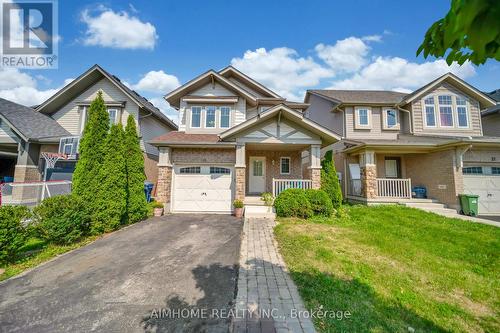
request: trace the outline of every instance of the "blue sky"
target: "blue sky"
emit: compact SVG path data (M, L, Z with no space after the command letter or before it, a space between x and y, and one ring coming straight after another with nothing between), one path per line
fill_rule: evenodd
M302 100L305 90L313 88L386 89L408 91L415 89L445 72L452 71L480 89L490 91L499 88L500 64L492 60L479 68L470 64L448 68L442 60L416 58L415 53L428 27L448 11L449 1L422 1L417 3L408 1L168 1L115 1L93 2L60 0L59 5L59 68L51 70L0 70L0 96L26 104L34 104L42 101L71 78L75 78L96 62L150 99L171 116L175 115L161 98L165 93L210 68L219 69L232 64L289 99Z

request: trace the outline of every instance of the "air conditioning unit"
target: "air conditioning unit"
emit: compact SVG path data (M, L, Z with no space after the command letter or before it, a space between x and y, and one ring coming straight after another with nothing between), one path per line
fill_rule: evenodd
M79 144L80 137L78 136L75 136L71 137L64 137L60 139L59 148L59 154L63 154L67 156L68 159L77 159Z

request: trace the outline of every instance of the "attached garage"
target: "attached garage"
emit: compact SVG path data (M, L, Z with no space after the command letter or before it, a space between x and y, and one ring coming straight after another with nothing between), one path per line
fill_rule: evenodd
M479 195L479 206L478 204L479 215L500 215L500 167L496 167L476 165L477 166L468 166L463 168L464 175L464 192L468 194L474 194Z
M230 213L232 210L232 202L234 195L234 172L233 167L226 164L214 165L175 165L174 170L172 192L172 212L199 212Z

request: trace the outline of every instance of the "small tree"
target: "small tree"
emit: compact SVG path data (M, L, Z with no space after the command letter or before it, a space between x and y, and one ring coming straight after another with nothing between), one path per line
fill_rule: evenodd
M79 157L73 177L73 191L77 196L81 197L90 209L95 209L93 204L100 185L96 176L102 168L105 151L105 146L107 135L109 131L109 117L101 92L98 92L97 96L92 102L88 111L88 120L85 126L79 147Z
M125 130L126 168L127 179L126 194L126 205L128 221L129 223L133 223L139 221L147 216L147 205L144 190L144 182L146 178L144 170L144 160L140 145L139 138L137 134L137 130L134 118L129 114Z
M341 207L343 198L336 170L333 161L332 151L328 151L325 156L321 163L322 167L321 174L321 189L327 193L330 198L335 209Z
M126 187L127 185L125 155L124 131L122 125L112 125L105 144L106 151L102 168L96 177L100 184L97 194L95 210L93 211L92 232L95 233L107 232L117 228L126 221Z

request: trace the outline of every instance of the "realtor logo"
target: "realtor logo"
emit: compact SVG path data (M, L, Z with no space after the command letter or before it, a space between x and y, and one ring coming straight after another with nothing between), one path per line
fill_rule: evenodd
M57 50L57 2L52 0L33 0L29 1L19 0L15 0L7 2L9 0L1 0L1 6L2 29L1 36L2 40L1 45L1 56L0 67L29 68L38 69L45 68L57 68L58 63Z

